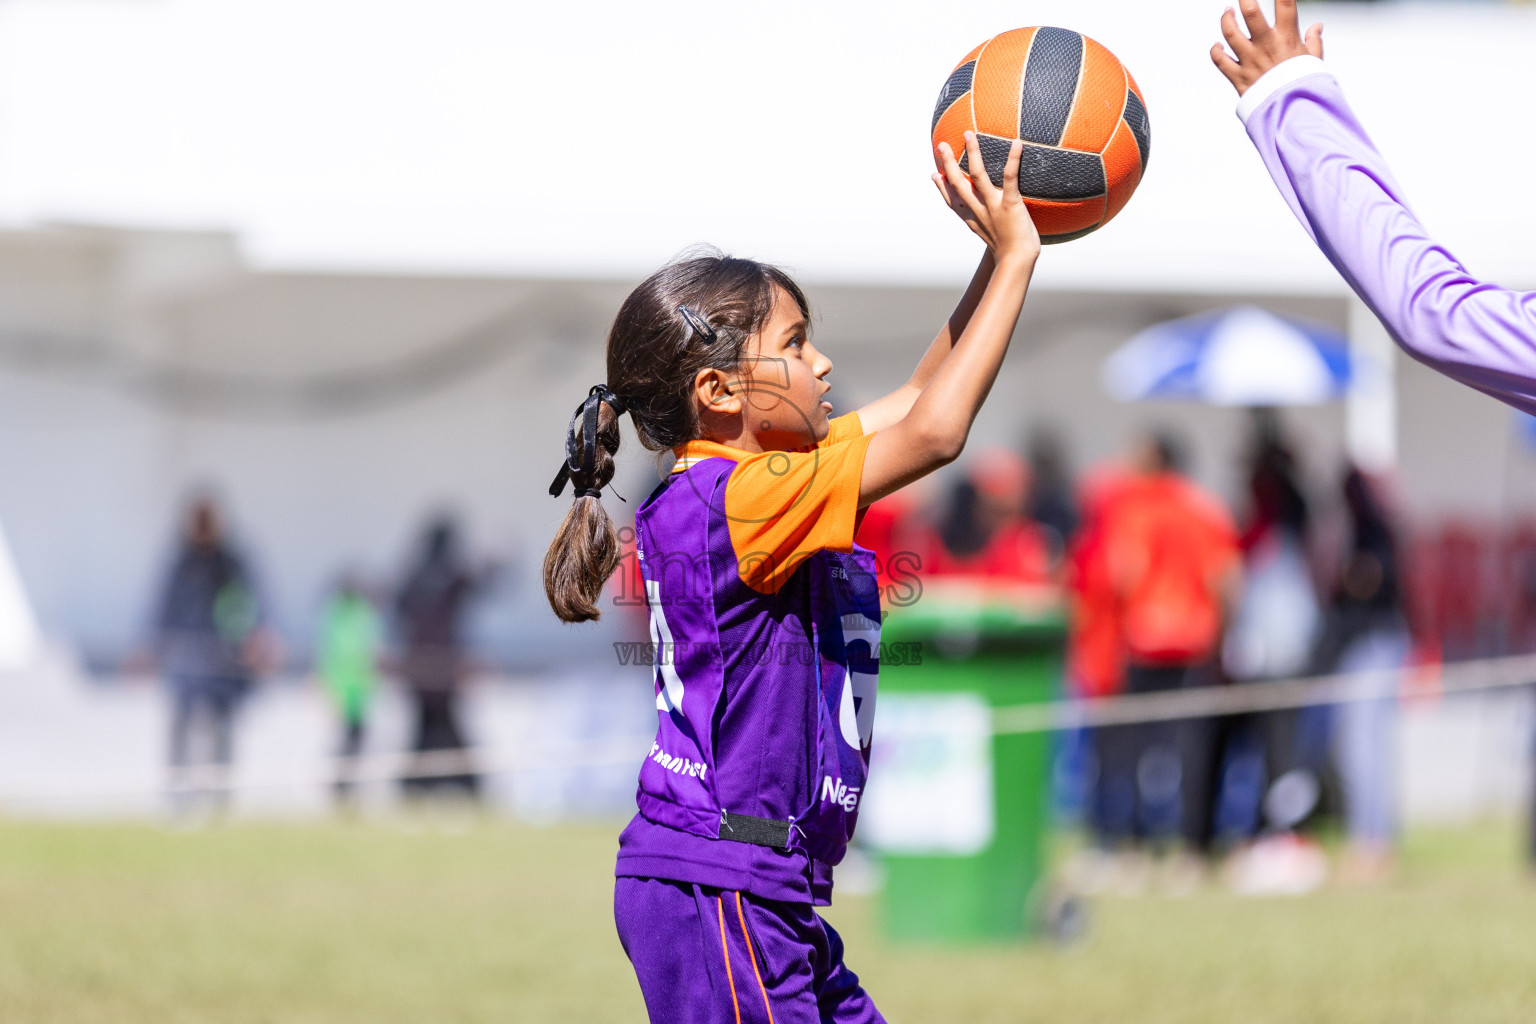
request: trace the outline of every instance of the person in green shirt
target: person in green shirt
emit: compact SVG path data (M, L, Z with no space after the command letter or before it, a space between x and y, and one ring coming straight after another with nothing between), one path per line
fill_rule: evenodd
M351 575L343 578L323 611L318 667L322 683L335 702L343 726L335 791L338 802L346 805L354 798L356 763L363 746L368 708L378 683L378 664L383 635L383 624L380 614Z

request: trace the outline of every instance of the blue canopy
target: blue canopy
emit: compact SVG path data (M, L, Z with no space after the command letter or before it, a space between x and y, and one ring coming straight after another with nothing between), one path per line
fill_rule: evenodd
M1120 400L1184 399L1229 406L1280 406L1318 404L1339 398L1347 391L1353 376L1346 338L1327 326L1280 315L1252 306L1239 306L1162 323L1142 331L1111 354L1103 366L1102 379L1107 392Z

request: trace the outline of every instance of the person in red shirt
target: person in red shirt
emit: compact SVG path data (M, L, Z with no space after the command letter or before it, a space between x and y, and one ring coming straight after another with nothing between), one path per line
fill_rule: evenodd
M1118 695L1124 688L1124 652L1119 598L1107 556L1106 529L1114 502L1130 477L1118 468L1095 471L1082 485L1080 496L1082 520L1066 552L1066 578L1070 611L1065 670L1072 695L1091 699Z
M1025 517L1024 511L1029 488L1029 469L1019 457L1000 448L983 451L971 462L965 477L953 485L935 523L914 531L913 548L920 557L922 577L960 576L985 579L999 583L1048 583L1051 578L1050 548L1038 524Z
M1082 516L1065 554L1065 579L1069 604L1065 673L1068 690L1076 698L1097 699L1118 695L1124 687L1124 656L1119 600L1107 557L1106 530L1113 504L1129 477L1122 467L1095 470L1082 482L1077 500ZM1134 835L1136 803L1134 765L1116 753L1130 748L1124 740L1126 725L1094 728L1085 737L1095 759L1085 790L1085 814L1099 848L1109 853Z
M862 509L855 536L856 543L874 552L882 606L886 611L912 605L921 597L921 556L911 548L919 502L905 491L899 491Z
M1118 602L1126 693L1147 693L1215 683L1214 661L1226 613L1239 584L1241 563L1236 527L1222 504L1181 475L1178 446L1167 436L1152 435L1138 443L1133 462L1135 471L1116 494L1106 514L1102 541L1106 572ZM1209 844L1212 773L1200 741L1208 722L1162 723L1158 722L1101 730L1100 769L1124 773L1135 779L1133 812L1119 820L1131 830L1117 839L1142 838L1166 843L1181 835L1192 848L1204 850Z

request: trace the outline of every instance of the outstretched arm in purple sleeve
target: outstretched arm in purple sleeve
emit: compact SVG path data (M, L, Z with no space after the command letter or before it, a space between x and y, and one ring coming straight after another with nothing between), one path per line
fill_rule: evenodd
M1303 41L1297 32L1295 0L1276 0L1276 25L1268 25L1254 0L1241 0L1248 35L1239 30L1231 10L1223 16L1222 29L1237 58L1236 62L1215 47L1212 58L1241 94L1238 112L1284 198L1327 258L1409 354L1453 378L1526 411L1536 414L1536 294L1510 291L1474 278L1446 249L1433 241L1408 207L1394 179L1321 60L1321 26L1313 26Z

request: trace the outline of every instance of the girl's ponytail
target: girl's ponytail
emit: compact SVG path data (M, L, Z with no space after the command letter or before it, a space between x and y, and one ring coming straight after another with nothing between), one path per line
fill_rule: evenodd
M574 487L574 501L547 552L543 567L546 595L558 618L569 623L600 619L601 612L597 605L603 586L619 564L621 553L618 533L599 497L614 475L614 458L620 443L619 417L625 409L622 400L603 385L596 385L573 415L566 440L566 458L550 489L551 496L559 496L568 480Z

